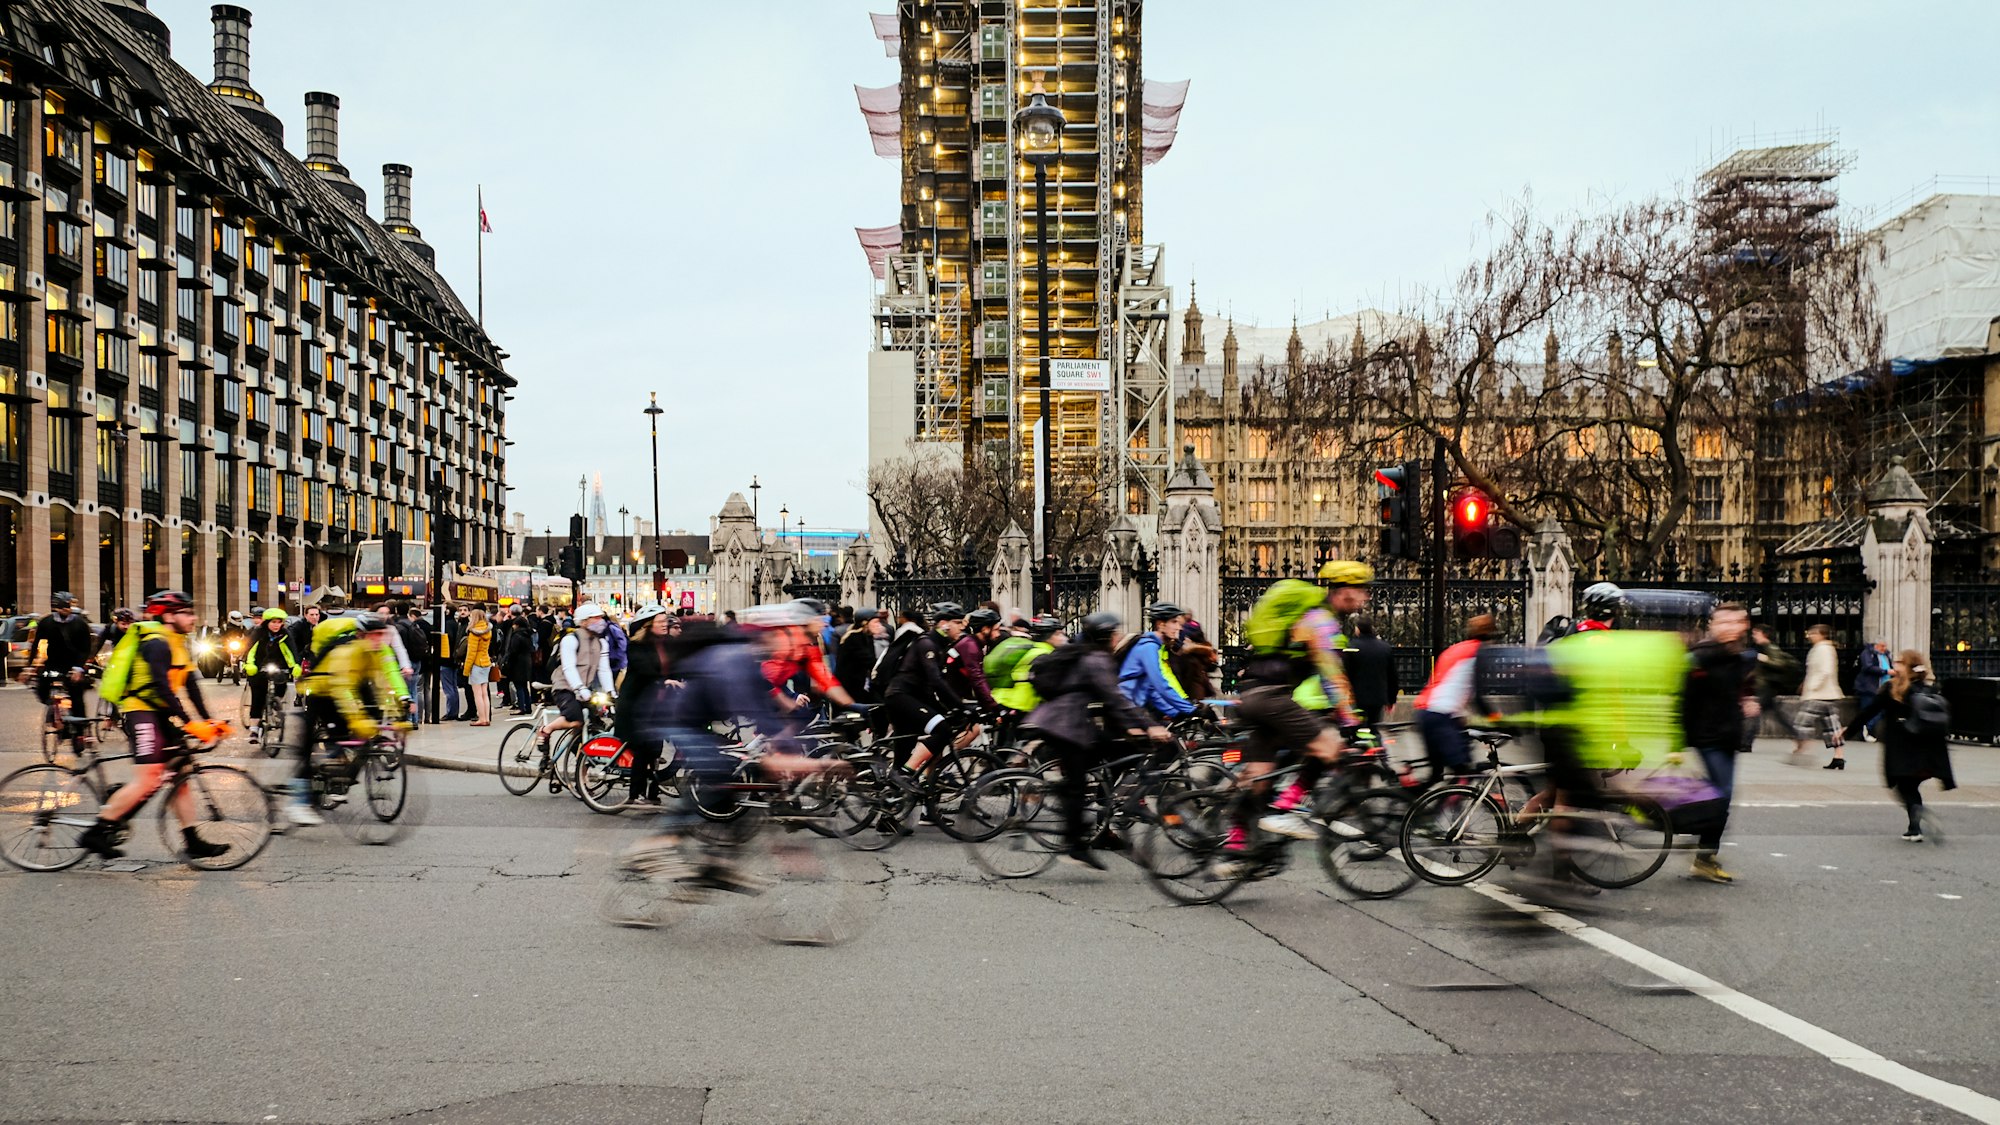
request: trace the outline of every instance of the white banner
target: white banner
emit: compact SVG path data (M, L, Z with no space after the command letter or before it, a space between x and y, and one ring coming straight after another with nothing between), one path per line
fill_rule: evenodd
M1051 389L1061 391L1109 392L1111 388L1110 381L1110 364L1109 360L1050 358Z

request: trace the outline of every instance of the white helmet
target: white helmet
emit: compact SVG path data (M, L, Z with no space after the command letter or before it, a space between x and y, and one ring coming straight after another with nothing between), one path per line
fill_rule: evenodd
M798 602L751 606L739 614L742 624L758 628L775 628L811 624L817 619L810 608Z
M574 614L574 620L580 624L594 617L606 617L605 611L596 603L587 601L578 607Z
M636 632L648 622L654 618L668 612L667 608L663 605L655 603L644 606L634 613L627 626L629 632Z

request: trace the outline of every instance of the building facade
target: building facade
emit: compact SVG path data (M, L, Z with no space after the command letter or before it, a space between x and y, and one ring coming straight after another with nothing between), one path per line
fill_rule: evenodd
M434 255L411 220L410 168L386 165L382 220L367 214L367 194L338 162L338 98L310 92L304 158L286 152L282 126L250 82L249 11L223 4L213 8L215 76L206 84L171 60L169 28L139 0L25 0L0 9L0 533L0 603L33 611L66 588L97 618L163 587L188 590L206 620L252 604L277 604L309 587L346 583L354 545L392 526L411 539L433 539L450 516L462 561L481 565L505 558L505 360L434 269Z
M615 614L625 615L656 600L652 592L652 550L679 551L686 554L687 566L666 569L666 595L672 606L707 615L715 611L715 583L710 567L710 538L678 531L660 536L657 541L649 534L625 536L589 536L584 541L584 579L577 601L594 601ZM569 542L563 537L546 534L521 540L518 564L542 568L545 572L556 573L561 549Z

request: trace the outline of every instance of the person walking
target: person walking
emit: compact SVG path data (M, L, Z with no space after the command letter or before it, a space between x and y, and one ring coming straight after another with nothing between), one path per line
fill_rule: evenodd
M468 620L469 608L458 604L444 618L444 627L438 650L440 688L439 721L453 721L464 715L462 683L459 667L463 652L463 637Z
M535 630L530 614L522 611L512 615L501 651L501 655L515 715L526 716L532 712L533 699L531 685L534 680Z
M1697 853L1689 872L1694 878L1717 883L1731 883L1734 877L1719 865L1718 854L1733 793L1736 758L1743 744L1744 723L1759 716L1752 671L1756 659L1747 642L1748 610L1741 603L1726 602L1711 611L1708 634L1690 649L1682 703L1682 722L1685 740L1695 749L1720 797L1721 812L1698 834Z
M874 703L878 700L868 681L878 658L876 639L887 631L874 607L863 607L856 615L839 642L832 666L835 677L857 703Z
M1788 694L1797 689L1802 672L1800 662L1777 646L1766 628L1758 624L1751 629L1752 647L1756 653L1755 686L1761 715L1776 721L1782 737L1801 738L1799 730L1785 713L1777 697L1782 694ZM1751 752L1763 722L1761 716L1759 722L1746 724L1743 752Z
M1392 649L1377 634L1373 621L1365 615L1357 615L1351 618L1345 631L1349 639L1341 654L1354 696L1354 705L1363 724L1373 729L1394 705L1400 692Z
M657 730L663 725L674 684L669 678L674 619L660 604L642 607L630 622L627 672L620 682L612 732L631 753L627 806L634 808L661 806L657 766L664 749Z
M1858 711L1865 711L1873 706L1875 699L1892 668L1887 642L1877 641L1866 645L1857 656L1854 683ZM1871 741L1873 727L1864 724L1859 732L1862 741Z
M471 726L490 726L490 695L488 687L491 677L491 646L493 630L483 610L475 609L470 612L461 670L472 694L476 716Z
M1833 751L1834 756L1824 769L1845 769L1839 713L1839 703L1845 698L1838 681L1838 654L1827 625L1816 624L1808 628L1807 635L1811 645L1807 655L1805 676L1801 688L1801 700L1796 711L1794 762L1804 761L1800 756L1808 753L1811 742L1823 739L1825 745Z
M1937 779L1946 791L1957 788L1948 751L1948 712L1931 679L1927 658L1920 651L1905 649L1896 654L1892 662L1886 690L1877 693L1867 708L1858 713L1848 729L1851 733L1878 719L1883 751L1882 759L1885 784L1896 792L1906 811L1908 823L1901 839L1912 843L1924 842L1927 818L1918 788L1923 781ZM1942 842L1934 821L1930 826L1933 842Z

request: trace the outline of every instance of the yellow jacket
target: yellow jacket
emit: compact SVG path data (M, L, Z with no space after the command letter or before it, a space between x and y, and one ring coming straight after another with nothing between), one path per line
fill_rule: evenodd
M473 668L490 666L492 629L488 625L469 627L464 638L465 653L461 669L468 675Z
M397 685L386 674L378 654L360 640L335 646L314 668L315 694L333 701L353 738L370 739L379 731L379 723L362 696L360 688L367 683L376 707L391 706L401 693Z

